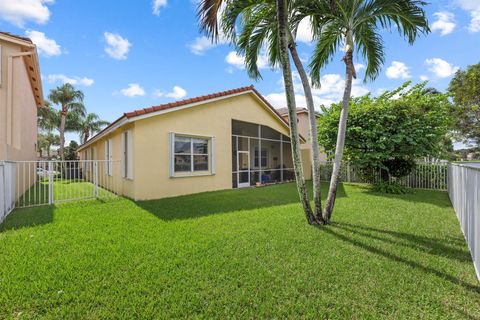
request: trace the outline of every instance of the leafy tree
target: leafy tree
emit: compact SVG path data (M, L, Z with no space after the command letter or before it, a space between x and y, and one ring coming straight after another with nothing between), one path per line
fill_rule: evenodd
M458 71L450 83L449 90L453 98L454 106L452 109L452 119L454 119L453 127L460 135L463 139L472 141L480 145L480 62L479 64L468 66L466 70Z
M388 176L399 177L407 176L415 167L415 160L424 157L439 157L444 151L445 141L449 126L449 109L450 105L447 94L436 93L424 94L425 83L421 83L404 92L409 84L408 82L396 90L384 92L380 97L373 97L369 95L352 99L350 106L349 125L346 130L345 149L345 157L355 165L359 167L365 175L369 176L372 172L381 170L383 180L388 180ZM324 108L319 120L319 139L327 150L334 150L336 143L336 132L339 119L341 115L342 104L334 104L328 109Z
M72 140L69 145L65 148L65 160L78 160L77 153L78 146L79 146L77 142Z
M74 88L71 84L67 83L61 86L60 86L50 91L49 98L53 103L60 105L60 126L59 124L60 143L59 154L61 159L64 159L64 153L65 135L67 119L68 114L72 111L81 114L85 114L85 108L83 104L83 100L84 96L83 92Z
M97 114L93 113L89 113L86 115L79 114L75 114L70 118L69 128L80 133L80 140L82 144L87 142L90 136L101 130L105 126L109 125L109 121L101 120Z
M312 30L318 40L310 64L312 81L315 86L320 84L320 70L325 67L340 49L345 49L344 61L346 70L346 79L342 105L339 120L334 162L330 186L322 219L328 223L332 215L339 179L345 141L345 137L353 79L357 77L353 61L353 54L356 50L366 62L365 80L374 80L379 74L385 59L384 45L381 33L382 29L397 30L411 45L419 35L430 31L425 13L422 7L427 3L422 1L412 0L335 0L333 7L330 0L305 0L303 7L299 8L298 21L308 16L312 23Z
M50 101L45 101L45 106L38 109L37 114L37 124L38 128L44 131L48 132L59 128L60 120L60 116L59 111L52 107Z

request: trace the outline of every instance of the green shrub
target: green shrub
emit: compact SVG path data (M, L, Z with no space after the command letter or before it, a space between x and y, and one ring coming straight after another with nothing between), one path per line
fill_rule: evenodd
M402 186L397 183L393 182L389 182L379 181L381 182L374 183L372 186L372 190L375 192L391 194L405 194L412 193L412 189Z

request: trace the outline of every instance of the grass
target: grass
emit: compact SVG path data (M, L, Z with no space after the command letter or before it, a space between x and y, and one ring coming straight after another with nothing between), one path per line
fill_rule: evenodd
M99 198L107 198L112 197L115 195L107 190L99 186L96 191L93 182L82 179L55 179L53 183L54 193L54 201L56 202L67 201L73 199L79 199L94 198L96 193ZM43 178L32 185L17 201L17 206L22 207L38 204L49 204L49 182L48 178Z
M120 198L104 202L92 200L49 207L22 209L9 216L0 229L0 318L119 318L267 318L358 319L362 318L413 319L480 319L480 289L468 250L445 192L421 191L405 195L385 195L373 193L365 187L346 185L340 189L332 226L317 228L306 225L293 184L285 184L257 189L230 190L138 203Z

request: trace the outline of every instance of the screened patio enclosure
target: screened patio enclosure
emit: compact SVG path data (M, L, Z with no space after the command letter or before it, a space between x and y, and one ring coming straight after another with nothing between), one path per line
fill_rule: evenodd
M290 139L286 136L275 130L269 127L262 125L240 121L232 120L232 173L233 188L252 186L258 183L274 183L294 180L294 175Z

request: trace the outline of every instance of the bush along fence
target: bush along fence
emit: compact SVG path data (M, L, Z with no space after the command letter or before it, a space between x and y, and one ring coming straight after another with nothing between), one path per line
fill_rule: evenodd
M408 175L402 178L388 177L389 182L395 182L404 187L419 189L425 189L447 191L448 173L448 164L439 162L418 162L415 169ZM342 164L341 179L342 182L351 183L365 183L370 184L380 182L382 181L381 173L380 170L373 170L366 176L359 167L347 162ZM323 162L321 166L321 179L329 182L333 166L333 162Z
M449 167L448 192L451 201L459 221L467 243L470 250L475 267L478 279L480 280L480 164L476 165L472 165L451 163Z

